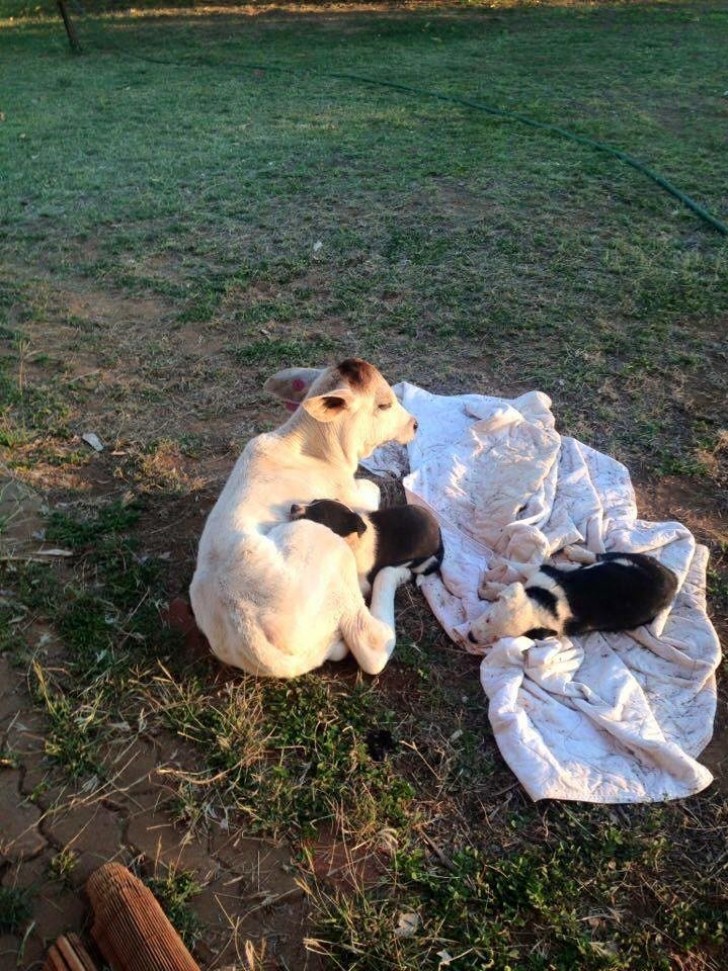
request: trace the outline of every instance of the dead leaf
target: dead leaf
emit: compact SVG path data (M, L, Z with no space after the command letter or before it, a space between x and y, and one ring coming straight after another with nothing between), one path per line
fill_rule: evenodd
M419 927L420 921L419 915L413 912L400 914L397 927L394 932L395 936L401 938L406 938L414 936Z

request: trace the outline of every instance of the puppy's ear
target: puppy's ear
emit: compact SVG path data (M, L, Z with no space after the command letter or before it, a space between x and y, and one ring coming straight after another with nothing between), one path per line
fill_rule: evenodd
M356 533L357 535L361 535L367 530L367 525L362 516L352 511L347 518L347 525L348 533Z
M525 587L521 582L516 582L511 584L502 591L498 597L497 602L504 603L511 607L515 607L526 598Z
M333 391L307 398L303 400L301 406L315 419L322 422L331 422L345 412L351 405L355 398L354 394L348 387L340 387Z
M289 368L278 372L267 379L264 385L264 390L290 403L301 403L314 381L323 373L323 369L309 368Z

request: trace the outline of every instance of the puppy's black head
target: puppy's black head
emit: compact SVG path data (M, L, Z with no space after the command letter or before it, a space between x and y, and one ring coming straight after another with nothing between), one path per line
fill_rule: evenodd
M296 505L291 507L291 518L305 518L326 526L338 535L344 537L354 534L360 535L366 531L366 524L361 516L342 503L334 500L323 499L314 501L304 506Z

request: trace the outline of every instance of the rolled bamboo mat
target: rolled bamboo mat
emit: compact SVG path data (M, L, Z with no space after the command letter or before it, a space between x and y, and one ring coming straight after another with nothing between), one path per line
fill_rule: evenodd
M86 891L94 912L94 919L91 934L104 958L114 971L200 971L199 967L168 920L151 891L125 867L117 863L108 863L96 870L87 880Z

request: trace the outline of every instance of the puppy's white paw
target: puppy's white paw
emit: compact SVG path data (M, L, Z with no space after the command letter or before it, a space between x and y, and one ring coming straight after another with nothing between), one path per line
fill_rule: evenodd
M410 581L413 577L413 573L409 566L385 567L379 572L378 576L382 578L382 581L392 585L392 587L396 588Z
M596 554L582 546L573 544L563 548L562 552L568 560L574 563L585 564L589 565L596 562Z

